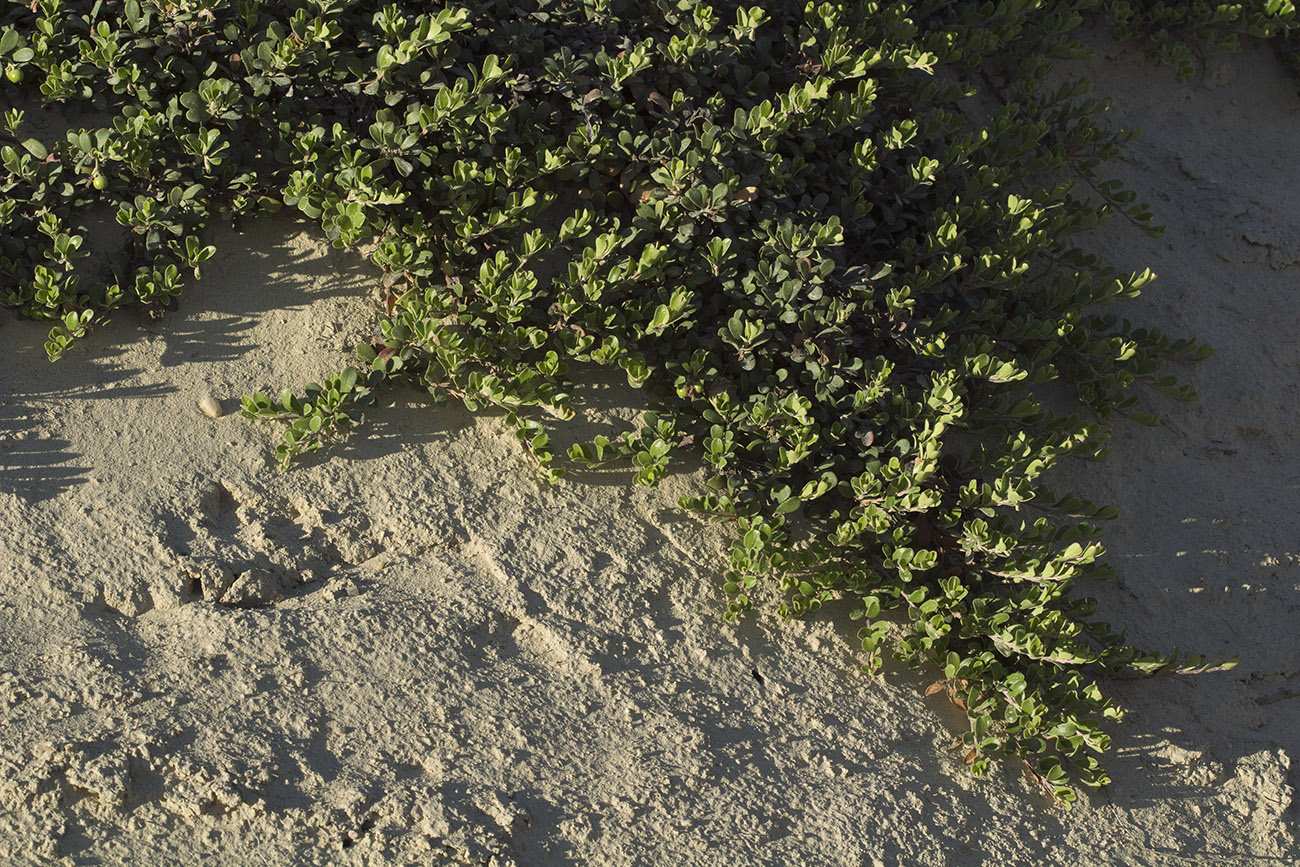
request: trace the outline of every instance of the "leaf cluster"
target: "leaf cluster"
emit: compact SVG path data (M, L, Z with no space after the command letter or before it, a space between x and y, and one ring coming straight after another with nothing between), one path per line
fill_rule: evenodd
M1142 40L1150 56L1164 63L1175 65L1179 81L1189 81L1196 73L1198 56L1205 45L1235 50L1243 39L1273 39L1280 53L1293 72L1300 74L1300 20L1294 0L1250 0L1234 3L1223 3L1216 0L1195 0L1172 3L1159 0L1101 0L1099 8L1120 38Z

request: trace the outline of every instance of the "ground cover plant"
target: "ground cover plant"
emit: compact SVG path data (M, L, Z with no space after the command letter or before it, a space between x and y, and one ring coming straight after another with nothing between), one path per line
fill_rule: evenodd
M1104 171L1131 133L1104 131L1085 81L1046 85L1053 60L1088 53L1074 36L1085 16L1108 20L1185 70L1196 45L1248 36L1291 38L1296 9L1286 0L1234 4L1043 0L699 4L683 0L528 0L437 5L329 0L179 2L34 0L10 5L0 20L4 120L0 135L0 303L53 324L46 350L54 360L120 307L165 315L212 252L204 227L282 209L312 221L339 248L365 244L385 286L380 333L356 350L358 364L299 391L245 397L244 415L289 422L276 456L282 468L363 419L363 412L398 385L502 412L544 481L561 478L547 431L570 417L570 364L616 365L647 394L643 423L571 448L575 463L628 462L638 483L654 484L683 450L702 455L712 479L683 507L736 528L725 584L733 617L766 596L795 618L837 599L853 605L864 667L877 670L886 651L927 672L969 718L962 754L977 774L999 755L1020 759L1049 794L1068 804L1074 783L1104 785L1105 721L1123 713L1101 690L1106 678L1206 672L1233 664L1139 649L1095 614L1080 582L1106 577L1100 526L1115 510L1046 487L1041 475L1063 456L1102 459L1112 413L1151 423L1142 391L1193 399L1166 368L1209 353L1195 341L1133 326L1105 308L1140 291L1154 275L1121 273L1069 241L1113 214L1157 233L1148 210ZM117 223L124 240L99 271L86 266L88 226ZM72 128L48 141L31 133L31 116L54 107ZM1063 416L1044 407L1040 389L1054 383L1072 390L1080 411Z

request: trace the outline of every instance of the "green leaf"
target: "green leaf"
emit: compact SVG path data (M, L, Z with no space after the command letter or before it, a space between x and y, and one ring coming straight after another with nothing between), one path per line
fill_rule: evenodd
M774 510L772 514L777 515L787 514L796 510L802 505L802 500L797 496L793 496L781 502Z

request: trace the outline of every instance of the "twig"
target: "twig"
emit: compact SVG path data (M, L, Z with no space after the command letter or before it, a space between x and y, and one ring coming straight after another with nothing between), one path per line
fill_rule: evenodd
M1285 690L1267 698L1257 698L1256 703L1261 705L1270 704L1293 698L1300 697L1300 688L1293 690Z

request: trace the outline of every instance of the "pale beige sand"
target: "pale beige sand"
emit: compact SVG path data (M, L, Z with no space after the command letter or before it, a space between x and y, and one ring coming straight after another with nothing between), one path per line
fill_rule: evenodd
M1109 462L1063 469L1079 490L1123 509L1108 538L1120 581L1095 587L1105 613L1143 644L1244 656L1238 670L1201 678L1111 685L1131 715L1114 730L1113 785L1067 813L1053 808L1010 766L974 781L955 747L961 714L920 692L928 681L892 666L877 683L857 674L843 618L786 624L761 611L734 628L720 621L723 533L674 509L701 477L682 471L653 492L630 487L627 473L576 473L558 488L539 488L513 438L498 421L409 397L375 414L368 430L282 477L267 460L279 428L238 418L238 396L321 378L347 362L345 347L371 330L371 269L281 220L216 237L221 250L178 312L155 324L124 315L53 366L42 355L43 327L0 313L0 862L8 864L380 864L1240 865L1297 863L1294 758L1300 749L1300 456L1300 124L1295 92L1268 51L1211 56L1206 76L1184 87L1125 48L1081 68L1119 101L1113 117L1148 131L1115 170L1153 204L1169 230L1158 243L1118 221L1089 242L1128 266L1153 266L1163 278L1124 314L1212 342L1219 354L1186 375L1203 400L1187 407L1160 400L1166 428L1119 424ZM599 377L582 389L583 410L597 424L635 415L637 394ZM214 422L196 408L205 393L221 400L227 414Z

